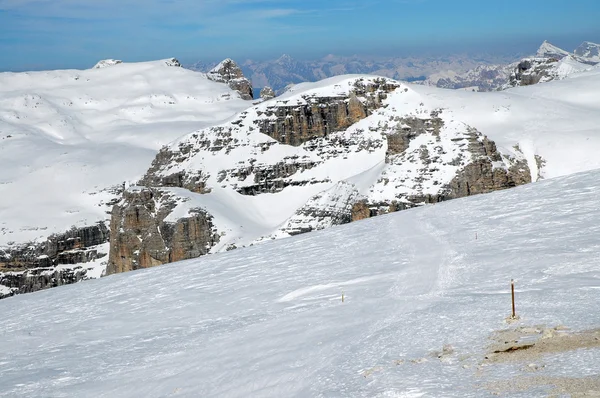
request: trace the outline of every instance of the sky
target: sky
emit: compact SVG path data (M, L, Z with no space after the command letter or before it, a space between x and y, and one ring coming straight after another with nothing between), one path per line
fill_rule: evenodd
M600 0L530 0L526 2L474 0L301 0L0 0L0 71L14 71L65 68L89 68L101 59L112 58L128 61L140 61L176 57L184 62L211 61L229 57L242 61L249 58L257 60L276 58L284 53L303 59L322 57L326 54L400 56L428 53L450 54L471 51L534 52L544 39L572 51L582 40L600 42Z

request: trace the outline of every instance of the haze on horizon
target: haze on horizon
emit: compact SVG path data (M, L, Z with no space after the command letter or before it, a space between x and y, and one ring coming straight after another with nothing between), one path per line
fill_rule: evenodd
M396 56L482 52L504 54L531 53L544 39L571 51L584 40L600 41L600 26L597 22L600 6L598 0L530 0L526 7L506 2L484 2L473 0L395 0L379 1L331 0L327 2L312 0L91 0L84 2L76 0L0 0L0 71L16 71L63 68L90 68L100 59L116 58L128 61L139 61L176 57L185 62L217 60L227 57L243 60L275 59L284 53L300 58L319 58L327 54L377 56Z

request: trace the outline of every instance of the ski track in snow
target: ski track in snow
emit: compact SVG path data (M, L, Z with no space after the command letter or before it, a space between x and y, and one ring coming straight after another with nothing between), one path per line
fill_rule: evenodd
M600 231L597 199L600 192L600 170L541 182L505 191L428 206L230 252L1 300L0 306L0 397L29 396L60 397L308 397L416 397L420 396L469 397L491 396L479 387L487 382L523 374L518 363L478 369L491 332L506 327L504 319L510 312L509 280L517 279L517 311L525 325L566 325L578 331L600 326L597 305L600 293ZM598 349L545 358L541 375L571 374L567 369L576 369L575 375L598 375ZM444 363L430 354L450 343L457 352Z

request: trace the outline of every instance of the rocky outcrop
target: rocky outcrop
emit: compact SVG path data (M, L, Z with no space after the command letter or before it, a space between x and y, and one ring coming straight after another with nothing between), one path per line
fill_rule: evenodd
M498 151L494 142L472 127L460 123L450 127L449 115L445 116L443 110L433 110L427 118L422 115L397 118L395 127L389 128L387 133L388 147L386 154L387 169L383 171L381 178L368 195L356 203L353 208L353 219L356 220L405 209L427 203L437 203L446 200L505 189L531 182L531 172L525 159L519 151L517 157L511 157ZM444 177L447 173L454 174L453 178L444 182Z
M0 250L0 287L3 286L11 290L10 294L27 293L47 288L76 282L87 277L88 270L84 265L102 258L107 254L98 250L99 245L107 244L109 237L109 230L103 222L92 226L73 228L65 233L51 235L45 242L37 244L29 244Z
M77 259L86 260L78 262L87 262L92 261L97 258L97 251L89 248L108 242L109 232L104 222L96 225L78 228L75 227L64 233L51 235L45 242L38 244L29 244L4 250L0 250L0 272L17 271L23 271L29 269L64 264L73 264L73 260Z
M214 229L211 216L201 209L192 209L188 215L176 220L169 220L168 216L179 201L185 200L176 196L172 191L151 188L133 187L124 192L123 200L113 207L111 222L111 244L107 270L107 274L111 274L151 267L167 263L198 257L205 254L218 242L219 238Z
M266 101L267 100L269 100L275 97L276 95L274 91L271 87L267 86L260 90L260 98Z
M514 156L500 153L493 142L476 129L463 123L449 110L428 108L419 95L400 83L383 78L363 77L333 80L330 90L320 86L295 94L293 89L283 96L251 107L227 123L194 132L162 149L137 187L129 188L112 211L109 274L149 267L278 237L294 235L431 203L508 188L532 181L524 156L515 148ZM265 228L260 218L271 216L269 206L276 203L277 216ZM268 231L266 235L241 236L250 231ZM225 216L229 212L234 214L230 220Z
M509 167L497 167L498 162L502 164L504 160L501 154L497 150L495 143L486 137L479 139L472 139L470 146L470 150L473 155L473 162L464 167L450 183L443 194L441 199L446 200L463 197L510 188L532 182L530 170L525 159L509 159Z
M355 186L347 182L340 182L330 189L326 191L314 196L291 217L281 231L291 235L295 235L325 228L335 225L339 225L348 223L354 220L354 206L359 197L359 193Z
M80 281L86 279L87 271L84 267L79 266L74 268L56 269L51 267L43 268L36 268L21 272L0 273L0 285L4 286L6 290L5 295L0 290L0 299L12 296L17 294L30 293L49 288L56 287L79 282Z
M240 67L231 59L226 59L217 65L217 66L207 73L208 78L214 81L228 84L231 89L238 91L243 99L248 100L253 100L253 88L251 83L244 75Z
M260 111L257 116L261 117L258 123L259 131L284 144L298 146L312 139L326 136L331 133L343 130L372 114L373 111L381 107L388 94L400 86L396 83L386 78L381 78L368 81L357 79L348 95L331 97L322 96L305 98L306 103L301 105L293 103L287 105L285 100L278 104L267 108L264 112Z
M527 58L518 63L508 82L511 87L532 85L541 82L548 81L553 79L553 70L560 59L554 58Z

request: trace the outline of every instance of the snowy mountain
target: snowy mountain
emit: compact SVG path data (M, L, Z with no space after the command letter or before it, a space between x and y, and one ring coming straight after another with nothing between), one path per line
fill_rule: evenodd
M408 84L377 76L350 75L294 86L285 95L252 105L222 83L210 81L205 75L178 68L172 60L141 64L118 64L100 69L10 75L3 98L6 109L13 109L10 123L3 119L7 135L0 142L5 171L0 205L2 228L0 294L33 291L99 275L107 268L112 273L153 266L263 242L440 201L503 189L535 181L600 167L598 148L600 69L580 73L562 81L492 93L472 93ZM33 104L27 101L31 92L38 96Z
M594 65L600 62L600 58L596 59L594 55L598 47L592 43L586 42L579 47L574 53L570 53L555 46L545 40L534 55L509 64L491 65L480 65L473 69L463 73L451 70L435 73L428 77L422 84L452 89L465 89L471 91L490 91L501 90L513 87L542 83L554 80L560 80L566 78L572 74L588 70Z
M536 53L536 57L541 58L552 58L561 59L570 55L570 53L552 44L547 41L544 41Z
M347 74L372 74L395 79L412 81L421 80L434 73L444 70L454 70L458 72L464 72L482 63L495 63L512 61L512 58L490 55L471 56L467 55L407 57L384 58L380 59L355 56L349 57L330 55L318 60L299 60L287 55L283 55L279 58L262 62L249 60L242 64L243 73L250 78L253 86L261 88L267 86L271 87L279 94L283 93L288 86L305 82L315 82L327 78ZM190 69L205 72L213 68L216 63L198 62L188 66Z
M575 55L582 58L594 63L600 63L600 44L589 42L586 41L579 46L574 52Z
M600 74L594 70L564 83L486 95L415 86L375 76L343 76L295 86L284 95L251 107L223 124L200 130L180 138L161 150L143 179L128 189L112 211L109 273L116 273L163 264L324 228L425 204L513 187L546 177L555 177L600 166L596 151L600 146L600 137L596 132L600 117L597 91L600 87Z
M2 337L0 341L0 396L111 397L461 397L495 397L596 396L600 390L600 313L597 307L600 282L600 266L598 261L600 172L593 171L488 194L415 209L313 233L158 268L124 274L1 301ZM516 313L521 319L511 322L510 279L516 279Z
M47 285L52 286L77 280L84 275L98 277L106 265L108 246L108 231L106 227L113 201L120 199L124 181L136 180L141 177L160 148L178 137L196 129L219 123L250 105L224 84L211 81L204 75L181 68L175 59L143 63L123 63L111 60L99 63L94 69L19 73L0 73L0 207L0 285L23 287L23 291L31 291ZM36 278L27 279L23 275L24 268L38 268L28 272ZM64 268L76 269L59 275L54 272Z

